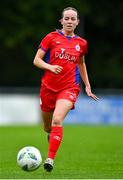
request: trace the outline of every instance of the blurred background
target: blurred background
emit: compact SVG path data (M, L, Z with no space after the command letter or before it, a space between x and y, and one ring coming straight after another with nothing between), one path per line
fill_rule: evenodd
M106 1L90 0L66 0L58 1L54 0L50 1L32 0L7 0L5 1L1 1L0 12L0 59L1 57L0 66L0 125L23 124L34 124L40 122L39 92L40 86L40 81L43 71L33 66L33 60L39 44L42 38L48 33L58 28L61 28L59 21L63 9L69 6L75 7L79 11L80 19L80 23L76 31L76 33L88 41L88 53L86 57L86 63L89 77L93 92L101 99L97 102L91 101L85 94L83 84L81 81L82 90L76 104L76 109L70 112L64 123L87 123L98 124L102 123L111 124L123 124L123 58L122 41L123 27L122 23L123 17L123 0L114 1L110 0Z

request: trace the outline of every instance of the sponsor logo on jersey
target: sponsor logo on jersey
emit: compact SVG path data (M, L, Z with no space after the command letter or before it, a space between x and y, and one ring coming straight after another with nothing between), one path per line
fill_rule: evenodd
M61 52L57 52L56 50L55 54L55 58L64 59L65 59L71 62L77 63L77 57L74 55L68 54L67 51L66 53L64 48L63 48L61 48Z

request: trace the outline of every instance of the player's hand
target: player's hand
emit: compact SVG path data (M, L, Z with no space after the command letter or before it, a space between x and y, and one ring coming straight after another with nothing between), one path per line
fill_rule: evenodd
M52 72L56 74L62 73L61 72L63 68L62 66L56 65L51 65L50 70Z
M85 90L88 96L97 101L98 100L100 99L96 96L96 95L91 92L91 88L86 86Z

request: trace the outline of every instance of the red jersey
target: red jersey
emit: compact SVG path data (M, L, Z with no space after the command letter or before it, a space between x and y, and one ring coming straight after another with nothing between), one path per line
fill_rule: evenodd
M87 51L87 41L84 39L83 39L76 35L73 37L68 36L64 36L64 35L61 31L57 30L57 31L49 33L49 34L45 36L43 40L41 42L39 47L45 51L46 52L45 59L46 62L52 65L58 65L63 67L63 69L59 74L55 74L52 72L48 70L46 70L42 79L42 84L44 84L47 88L52 90L53 91L57 92L64 89L71 88L79 88L79 76L78 65L77 65L80 60L80 56L81 58Z

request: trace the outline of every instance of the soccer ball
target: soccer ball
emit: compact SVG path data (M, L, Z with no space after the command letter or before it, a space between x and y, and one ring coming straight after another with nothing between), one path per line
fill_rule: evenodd
M40 151L36 148L32 146L27 146L23 148L18 152L17 157L17 164L25 171L32 171L36 169L41 165L42 161L42 157Z

